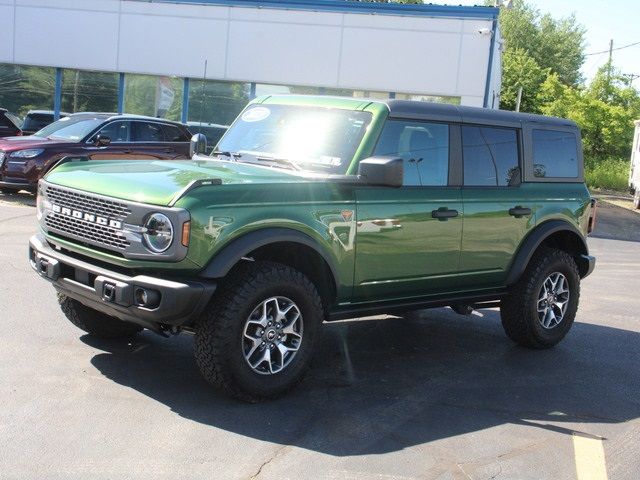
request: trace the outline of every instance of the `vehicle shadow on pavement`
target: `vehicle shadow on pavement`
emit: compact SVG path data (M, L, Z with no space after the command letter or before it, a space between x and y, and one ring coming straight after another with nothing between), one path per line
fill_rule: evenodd
M192 339L185 336L165 340L147 332L129 344L99 341L84 335L83 342L105 351L92 358L92 364L108 378L161 402L183 417L235 433L266 441L303 448L337 456L348 456L392 452L427 442L510 423L531 425L571 434L571 427L563 428L561 423L617 423L640 417L640 403L636 395L640 377L637 361L640 356L640 333L578 322L563 343L550 350L534 351L516 346L503 334L497 310L489 310L467 317L457 315L448 309L436 309L406 318L368 319L327 324L310 371L301 386L282 399L255 405L238 402L224 396L201 379L192 356Z

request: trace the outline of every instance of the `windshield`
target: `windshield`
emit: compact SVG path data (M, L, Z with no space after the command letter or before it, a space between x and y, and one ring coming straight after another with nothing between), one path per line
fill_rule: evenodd
M33 135L45 138L50 138L67 140L77 142L81 140L102 123L105 119L88 118L82 118L75 119L71 117L65 117L43 128Z
M218 144L216 151L240 153L239 161L254 162L264 162L274 158L274 166L292 166L298 169L326 174L345 174L371 119L371 114L367 112L326 108L278 105L254 105L245 110Z

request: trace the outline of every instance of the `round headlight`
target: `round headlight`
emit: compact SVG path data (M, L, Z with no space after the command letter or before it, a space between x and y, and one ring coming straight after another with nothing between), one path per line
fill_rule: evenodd
M174 232L172 224L168 217L161 213L155 213L149 216L145 224L146 231L143 236L149 249L156 253L161 253L167 250L170 246L173 240Z

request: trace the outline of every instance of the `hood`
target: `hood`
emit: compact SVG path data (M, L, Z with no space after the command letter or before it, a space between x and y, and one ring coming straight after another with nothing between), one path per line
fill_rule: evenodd
M219 179L224 184L281 183L296 183L310 181L318 176L308 176L299 172L244 163L217 160L147 161L140 160L132 161L78 161L65 163L55 168L46 175L46 181L59 185L131 201L159 205L168 205L174 196L194 180Z
M31 135L27 136L16 136L0 138L0 150L8 152L30 148L45 148L53 144L59 145L68 142L61 140L56 140Z

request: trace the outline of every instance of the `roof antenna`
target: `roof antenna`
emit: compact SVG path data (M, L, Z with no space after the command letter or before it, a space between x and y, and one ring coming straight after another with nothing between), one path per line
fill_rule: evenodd
M205 96L205 85L207 70L208 59L205 59L204 65L204 69L202 85L201 94L202 100L201 104L200 119L199 124L200 122L200 129L202 126L203 120L203 116L206 99Z

